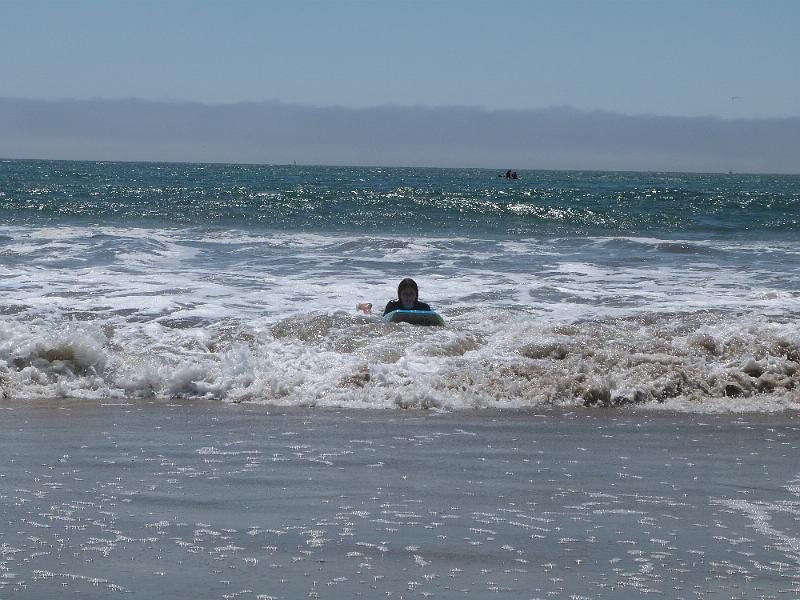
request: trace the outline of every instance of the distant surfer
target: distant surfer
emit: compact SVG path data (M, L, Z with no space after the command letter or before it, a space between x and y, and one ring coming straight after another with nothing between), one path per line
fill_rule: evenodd
M397 293L397 299L389 301L384 310L384 315L396 310L432 311L431 307L426 303L419 301L419 294L417 282L410 278L405 278L399 283ZM358 303L357 309L366 314L371 314L372 308L372 303Z
M506 170L505 174L501 174L497 176L500 177L504 177L508 179L518 179L518 175L517 171Z

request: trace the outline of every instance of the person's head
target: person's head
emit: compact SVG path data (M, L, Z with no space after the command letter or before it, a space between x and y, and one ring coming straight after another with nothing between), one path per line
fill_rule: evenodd
M418 286L414 280L410 278L406 278L402 280L398 286L398 298L403 308L407 310L411 310L418 299Z

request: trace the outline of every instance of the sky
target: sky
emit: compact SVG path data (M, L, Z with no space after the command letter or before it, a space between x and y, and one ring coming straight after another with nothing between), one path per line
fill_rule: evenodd
M735 0L525 1L429 0L321 1L91 0L0 0L0 98L43 102L54 119L77 101L102 101L118 109L113 118L125 120L126 99L150 101L152 109L180 104L230 107L241 103L303 107L311 118L337 114L335 109L370 111L377 107L416 110L421 121L444 110L476 109L472 116L490 123L492 117L519 110L528 116L568 108L602 119L613 113L637 118L645 132L655 118L671 117L704 127L717 118L739 123L746 129L771 120L786 120L790 129L800 114L800 35L800 3L793 0L749 1ZM46 132L38 131L39 146L12 145L0 137L0 155L13 156L33 151L47 153ZM458 147L418 153L431 163L448 164ZM576 151L575 168L592 167L579 164L585 157ZM124 135L107 146L125 147ZM463 162L477 162L481 157L463 155ZM17 117L7 112L5 122Z

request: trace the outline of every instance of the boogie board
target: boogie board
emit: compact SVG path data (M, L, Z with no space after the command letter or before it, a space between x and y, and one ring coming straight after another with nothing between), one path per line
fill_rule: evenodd
M444 320L439 314L434 311L408 310L398 309L387 314L382 317L384 322L399 323L403 322L416 325L435 326L445 326Z

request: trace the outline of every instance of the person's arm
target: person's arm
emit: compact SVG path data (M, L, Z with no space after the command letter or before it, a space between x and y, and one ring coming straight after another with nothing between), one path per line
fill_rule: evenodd
M391 312L400 308L401 306L399 301L397 300L393 300L388 303L387 304L384 310L383 315L385 315Z
M362 312L367 315L373 314L372 313L372 303L358 303L357 306L357 310Z

